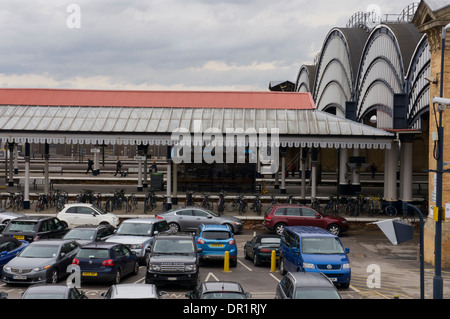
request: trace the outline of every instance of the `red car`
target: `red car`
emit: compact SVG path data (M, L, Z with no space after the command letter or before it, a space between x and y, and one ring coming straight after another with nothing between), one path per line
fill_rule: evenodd
M347 231L349 227L349 223L345 218L337 216L330 216L324 215L307 206L302 206L294 204L278 204L268 209L265 214L264 219L263 226L270 231L272 231L279 235L281 235L285 226L316 226L325 229L338 236L343 232Z

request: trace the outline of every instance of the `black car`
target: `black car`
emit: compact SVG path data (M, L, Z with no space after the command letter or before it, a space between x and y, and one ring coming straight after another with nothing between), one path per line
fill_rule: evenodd
M145 282L148 284L154 284L156 285L166 283L187 284L194 287L197 283L199 272L199 264L198 253L202 251L197 246L194 237L191 233L179 233L161 233L156 236L151 248L146 274Z
M293 272L295 273L288 272L277 286L275 299L341 299L339 292L331 280L322 273L308 272Z
M29 287L22 295L21 299L88 299L84 291L79 291L76 287L63 285L38 284Z
M251 298L251 293L245 292L240 284L236 282L220 281L214 282L207 282L199 283L192 292L186 293L186 297L193 299L246 299Z
M87 225L77 226L68 231L64 236L63 239L71 239L76 241L82 245L93 242L98 241L104 241L109 238L115 233L115 229L112 225L101 224L99 225Z
M64 236L68 230L67 224L59 220L58 218L49 216L27 216L14 219L9 222L2 234L2 236L9 237L13 237L17 239L32 242L36 240L45 239L60 238Z
M275 251L276 257L278 261L279 256L280 236L272 234L260 234L252 238L252 240L246 242L244 246L244 254L245 258L253 260L255 265L259 265L263 262L271 262L272 251Z

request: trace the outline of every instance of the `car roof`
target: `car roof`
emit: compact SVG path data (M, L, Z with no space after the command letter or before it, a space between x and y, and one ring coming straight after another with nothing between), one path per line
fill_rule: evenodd
M37 221L45 219L52 219L56 217L49 216L33 215L26 215L28 216L19 217L12 220L11 221L11 222L26 221Z
M122 222L123 223L140 223L153 224L157 222L161 222L165 220L154 218L133 218L131 219L127 219Z
M155 285L151 284L116 284L118 285L113 285L114 289L112 289L114 296L118 298L124 297L133 298L147 298L150 296L157 297L158 295L157 290Z
M204 282L202 283L204 292L221 291L227 291L244 292L240 284L236 282L226 281L216 281L212 282L207 281L209 282Z
M194 237L192 233L186 232L161 232L156 235L156 238L171 237L188 237L191 239L195 238Z
M82 206L89 207L96 206L90 203L72 203L70 204L68 203L63 206L67 207Z
M285 275L292 277L295 283L296 288L297 287L334 287L334 285L323 273L307 272L289 272Z
M317 227L313 226L289 226L285 228L285 229L298 234L302 236L307 236L311 237L313 236L318 237L316 236L325 237L337 237L337 236L333 234L322 228Z
M86 244L81 247L82 249L85 248L93 249L97 248L104 249L108 249L117 245L121 245L123 244L112 242L104 242L98 241L100 242L94 242Z
M75 240L71 239L43 239L35 241L29 244L34 246L37 245L44 245L48 246L49 245L53 245L57 246L62 244L65 243L71 242L75 242Z
M214 224L203 224L200 226L204 229L202 230L213 230L222 231L227 230L225 231L230 231L230 229L228 225Z
M34 284L36 285L32 285L27 288L27 292L29 292L29 290L33 290L33 293L42 293L52 291L50 292L59 293L63 293L70 288L66 285L62 285L44 284Z
M89 224L85 224L87 225L78 225L72 228L73 229L94 229L106 227L112 227L114 226L103 224L95 225Z

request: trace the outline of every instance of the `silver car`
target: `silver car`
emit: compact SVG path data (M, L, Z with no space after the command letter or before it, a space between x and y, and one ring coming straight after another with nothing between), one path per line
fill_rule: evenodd
M135 218L125 220L121 223L115 234L107 239L106 242L120 243L126 246L136 253L139 260L140 265L145 265L149 254L147 248L151 246L156 234L169 230L167 222L161 219L151 218Z
M158 299L162 297L167 295L167 292L162 291L158 291L157 287L152 284L135 284L121 284L113 285L109 288L107 292L103 292L99 295L104 299Z
M10 220L20 217L22 217L26 216L25 214L17 212L14 212L4 211L0 209L0 224L8 224Z
M187 206L167 211L156 215L157 218L162 218L168 222L170 228L174 231L196 231L201 224L216 224L229 225L233 232L233 233L237 233L242 230L243 224L241 220L232 216L218 216L215 212L199 207L192 206L194 207Z
M59 279L67 275L67 266L71 264L73 259L80 248L79 244L72 240L41 240L33 242L17 256L7 263L3 268L2 280L6 283L28 284L43 283L57 283Z

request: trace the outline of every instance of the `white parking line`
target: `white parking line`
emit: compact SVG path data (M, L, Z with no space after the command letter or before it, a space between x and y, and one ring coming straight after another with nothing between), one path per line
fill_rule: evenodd
M254 271L252 269L247 266L239 260L237 260L238 262L248 270L250 271Z
M274 278L277 282L280 282L280 280L271 273L269 273L270 276Z

